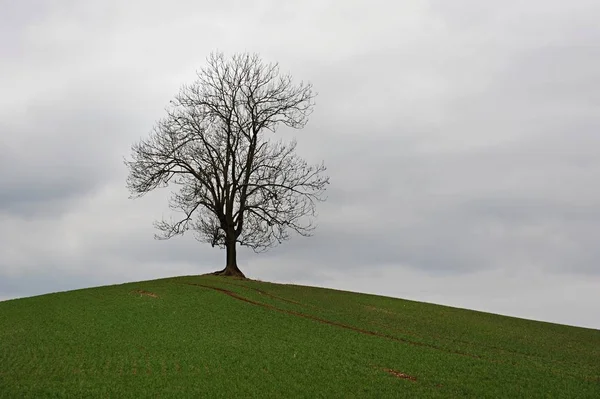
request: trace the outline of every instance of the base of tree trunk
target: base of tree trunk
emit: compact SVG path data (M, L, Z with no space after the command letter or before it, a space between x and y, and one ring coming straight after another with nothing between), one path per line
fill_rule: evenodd
M237 268L227 268L227 267L222 270L211 273L210 274L210 275L223 276L238 277L237 278L245 279L246 278L244 274L236 267Z

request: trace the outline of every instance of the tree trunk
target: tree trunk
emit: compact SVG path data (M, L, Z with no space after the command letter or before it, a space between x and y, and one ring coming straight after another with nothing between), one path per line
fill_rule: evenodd
M226 265L224 269L220 271L213 273L214 275L227 276L231 276L236 277L245 278L245 276L237 266L236 241L235 236L233 233L230 235L228 235L226 246Z

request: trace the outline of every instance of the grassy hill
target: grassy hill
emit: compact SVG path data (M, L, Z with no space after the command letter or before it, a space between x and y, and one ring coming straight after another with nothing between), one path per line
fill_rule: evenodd
M543 397L600 398L600 331L532 321L398 299L326 289L238 280L212 276L188 276L79 290L0 302L0 397L15 398L72 397L166 398L201 397L322 397L327 398L378 397L459 397L492 398Z

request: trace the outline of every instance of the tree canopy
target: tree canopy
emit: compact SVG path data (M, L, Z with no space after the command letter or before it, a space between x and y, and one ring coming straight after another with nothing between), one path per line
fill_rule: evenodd
M296 154L296 142L275 141L266 136L269 132L274 133L281 124L298 130L304 127L314 106L315 95L311 83L294 84L290 74L280 74L278 63L264 63L257 54L239 53L228 58L218 51L207 58L207 65L197 73L197 78L192 84L184 85L166 109L166 116L159 120L148 137L132 145L132 158L124 161L129 170L127 185L133 198L141 196L159 187L176 186L169 201L170 208L180 214L180 218L155 222L158 239L168 239L192 229L198 240L226 249L226 267L216 274L244 276L237 264L236 247L238 243L260 253L289 238L291 231L308 237L315 228L316 202L325 200L324 194L329 178L322 173L327 169L323 163L311 165Z

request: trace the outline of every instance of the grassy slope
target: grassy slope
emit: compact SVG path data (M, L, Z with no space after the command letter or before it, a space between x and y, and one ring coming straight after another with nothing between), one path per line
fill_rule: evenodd
M234 280L220 277L192 276L94 288L9 301L0 303L0 397L18 398L65 397L233 397L237 396L276 397L512 397L600 397L600 331L531 321L391 298L316 288ZM134 290L143 290L159 296L141 295Z

